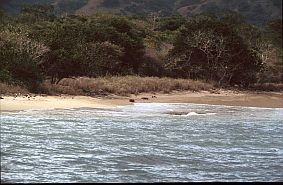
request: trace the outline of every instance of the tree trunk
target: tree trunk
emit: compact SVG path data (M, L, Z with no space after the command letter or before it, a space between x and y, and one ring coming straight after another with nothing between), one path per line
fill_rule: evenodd
M58 85L56 84L60 84L59 83L63 78L60 77L59 79L59 76L55 84Z

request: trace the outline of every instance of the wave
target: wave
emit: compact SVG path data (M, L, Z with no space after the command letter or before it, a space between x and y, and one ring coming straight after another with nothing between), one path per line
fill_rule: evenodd
M166 113L174 116L204 116L211 115L215 115L218 113L206 113L198 112L200 113L194 112L181 112L171 111L173 112L168 112Z
M214 107L233 108L239 108L256 109L260 109L265 110L263 109L270 110L283 110L283 108L262 107L251 106L247 106L231 105L222 105L214 104L196 103L134 103L134 106L157 106L162 107L167 106L167 107L179 105L190 106L199 106L197 107L203 106L210 107Z
M205 116L212 115L216 115L216 113L198 113L194 112L190 112L187 114L182 116Z

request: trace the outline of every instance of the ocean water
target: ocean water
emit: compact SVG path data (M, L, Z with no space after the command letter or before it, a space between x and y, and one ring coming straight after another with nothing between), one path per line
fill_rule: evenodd
M144 103L110 109L93 109L87 108L71 109L37 110L14 112L1 112L1 182L25 183L86 182L166 182L231 181L283 181L283 109L223 106L188 104L148 104Z

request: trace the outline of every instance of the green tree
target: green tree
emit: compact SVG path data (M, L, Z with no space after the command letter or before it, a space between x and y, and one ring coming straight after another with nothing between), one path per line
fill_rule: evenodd
M113 51L118 51L118 49L112 46L116 46L123 52L112 52L113 56L109 57L117 58L118 53L122 53L123 55L119 57L119 71L121 68L121 73L128 73L134 70L136 74L142 62L141 58L144 56L144 50L143 39L145 35L142 29L137 26L124 17L107 15L95 15L91 17L73 16L61 17L52 22L48 22L41 25L38 25L32 34L35 39L42 41L48 46L49 46L51 50L49 60L43 66L48 76L51 76L52 82L57 83L63 78L70 76L74 76L85 75L83 69L87 61L84 61L84 57L81 57L85 51L84 47L95 46L91 51L95 53L99 52L101 46L104 50L106 45L94 45L97 43L104 43L114 44L107 49L112 47ZM105 72L99 73L96 69L97 75L104 73ZM93 73L87 72L89 74L96 75ZM114 71L107 71L110 73Z
M121 62L122 64L121 58L124 54L122 48L116 45L106 41L107 42L98 43L100 42L94 43L88 43L87 45L81 46L79 47L83 47L79 50L83 50L82 55L84 61L83 66L83 74L84 74L91 77L104 76L108 74L111 75L116 75L121 74L122 70L121 69Z
M145 47L143 41L145 34L144 30L131 22L130 20L125 17L120 16L104 15L97 15L92 17L89 25L91 36L88 40L88 42L103 42L107 41L112 43L122 48L125 54L122 57L122 67L126 70L130 69L137 73L140 66L142 62L141 59L143 56Z
M45 72L46 75L51 77L51 83L58 83L64 78L72 76L76 76L81 75L81 61L78 56L81 51L77 50L77 45L83 43L84 36L83 31L84 26L84 22L78 19L74 18L65 17L61 17L52 22L48 22L48 24L44 25L39 25L33 33L34 38L43 42L50 48L50 52L48 58L41 66Z
M181 16L172 16L170 17L165 17L160 19L158 23L158 27L157 30L160 31L174 31L178 29L186 22L186 18L185 18Z

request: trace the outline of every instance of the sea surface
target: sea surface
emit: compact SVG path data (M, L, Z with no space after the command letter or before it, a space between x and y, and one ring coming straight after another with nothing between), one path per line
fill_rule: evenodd
M277 108L262 108L185 104L145 104L141 103L112 109L92 109L88 108L70 109L34 110L15 112L1 112L1 182L18 183L95 182L158 182L239 181L283 181L283 109Z

